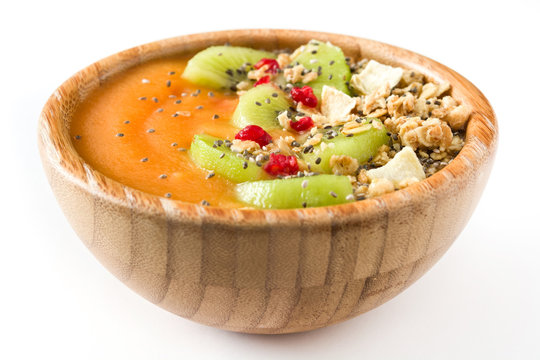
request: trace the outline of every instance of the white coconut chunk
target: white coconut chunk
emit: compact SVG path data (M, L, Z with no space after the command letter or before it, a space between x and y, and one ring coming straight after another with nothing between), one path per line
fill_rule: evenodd
M403 187L404 184L410 184L425 179L425 174L423 168L414 151L411 147L406 146L399 152L385 166L367 171L367 175L371 180L383 178L392 181L392 182L396 188Z
M391 88L395 87L401 79L403 74L403 69L399 67L394 67L381 64L374 60L370 60L363 71L359 74L354 74L351 79L351 86L364 95L368 95L375 91L386 83L388 82Z
M356 100L348 95L332 87L324 85L322 90L321 99L321 112L330 122L339 120L347 117L350 113L356 106Z

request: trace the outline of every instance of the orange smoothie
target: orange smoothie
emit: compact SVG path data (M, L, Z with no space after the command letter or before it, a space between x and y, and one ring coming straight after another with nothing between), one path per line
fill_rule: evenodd
M187 151L195 134L207 134L226 139L232 139L238 130L228 123L239 100L235 93L228 94L194 85L180 77L186 65L187 58L169 58L152 61L130 69L107 80L100 89L89 96L76 112L70 130L75 148L88 164L105 175L130 187L153 194L193 203L201 203L204 199L213 205L233 207L243 206L234 199L234 183L217 176L206 179L209 172L198 167L191 160Z

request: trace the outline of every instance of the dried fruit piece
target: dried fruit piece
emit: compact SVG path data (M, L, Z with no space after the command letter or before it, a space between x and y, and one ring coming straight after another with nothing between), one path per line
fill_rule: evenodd
M264 58L260 60L254 65L254 69L259 69L264 66L267 65L268 67L266 71L264 72L270 72L274 74L280 69L279 64L276 59L268 58Z
M264 76L257 81L255 82L254 87L256 87L262 84L265 84L270 82L270 78L267 74L266 76Z
M297 87L293 87L290 92L292 97L294 101L299 102L308 107L313 108L317 106L318 101L316 96L314 95L313 90L310 86L304 86L301 88Z
M265 164L264 169L267 173L273 176L285 176L292 175L297 173L299 169L296 157L292 156L287 156L280 154L272 153L268 162Z
M391 89L398 84L403 74L403 69L399 67L394 67L381 64L374 60L370 60L363 71L359 74L353 75L351 79L351 86L361 94L368 95L372 93L387 83L388 83Z
M265 130L259 126L255 125L248 125L241 130L235 135L235 139L244 140L250 140L255 142L262 147L268 144L272 141L272 137Z
M314 123L311 117L302 117L302 118L296 121L290 121L290 127L296 131L298 132L302 132L308 130L314 126Z
M410 184L425 179L425 174L422 165L414 151L411 147L406 146L399 152L384 166L367 171L367 176L372 180L383 178L391 181L396 188L400 188L403 182Z

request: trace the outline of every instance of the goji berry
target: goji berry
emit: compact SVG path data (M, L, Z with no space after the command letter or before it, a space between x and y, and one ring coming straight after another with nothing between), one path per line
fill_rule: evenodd
M272 137L262 128L256 125L248 125L242 129L235 135L235 139L244 140L249 140L253 141L257 143L262 147L268 144L272 141Z

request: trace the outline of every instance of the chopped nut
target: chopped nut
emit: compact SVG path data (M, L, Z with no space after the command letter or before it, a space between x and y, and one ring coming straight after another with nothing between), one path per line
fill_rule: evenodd
M420 181L420 180L414 177L410 177L412 178L407 178L399 182L397 188L400 189L404 188Z
M303 65L297 65L291 68L286 68L283 72L284 75L287 82L294 83L300 82L302 79L302 73L305 69Z
M388 145L382 145L378 150L377 154L373 157L373 159L371 163L377 166L382 166L386 164L390 161L389 153L390 149Z
M426 148L433 149L438 147L439 149L444 150L451 145L452 141L452 132L449 126L444 122L439 119L435 118L430 118L423 122L422 126L414 130L417 134L420 145Z
M233 152L241 153L246 150L250 152L260 149L260 148L259 144L253 141L249 140L244 140L234 139L230 148Z
M363 106L362 111L366 115L377 109L381 108L386 110L386 99L390 94L390 87L388 83L386 83L380 87L369 95L364 98Z
M302 45L293 52L290 56L291 61L295 59L298 56L305 50L306 46L304 45Z
M387 100L387 104L388 114L393 117L398 117L402 116L407 115L413 111L415 106L415 100L414 96L410 93L405 93L404 96L391 95Z
M357 178L360 183L369 184L370 182L370 180L368 176L367 175L367 170L365 169L361 169L357 177Z
M462 130L465 126L468 121L471 114L472 110L468 105L463 104L456 107L449 112L443 119L443 120L447 122L453 130Z
M413 83L423 83L424 79L424 75L416 71L408 70L404 70L402 75L401 82L404 86L410 85Z
M308 83L316 79L317 79L318 75L317 72L315 72L311 71L313 72L308 72L308 73L302 76L302 83Z
M370 197L374 197L382 195L388 193L393 192L395 188L394 187L393 183L391 181L384 178L375 178L377 179L373 179L369 186L367 195Z
M313 146L317 145L321 142L323 135L322 133L319 133L315 135L307 140L306 141L303 145L304 147L312 145Z
M240 81L236 86L237 89L240 90L246 90L250 88L251 86L251 82L247 81Z
M277 119L282 128L289 131L291 130L290 123L291 119L288 117L287 112L288 111L283 111L278 115Z
M344 127L341 132L341 133L345 135L354 134L358 134L369 130L373 127L372 124L367 123L361 124L360 124L355 121L351 122L347 122L346 124L356 123L356 127L355 125L348 127Z
M290 145L293 141L295 141L294 137L290 136L286 136L285 138L281 137L275 141L275 143L281 154L286 155L293 155L294 153Z
M268 65L264 65L258 69L254 69L248 72L248 79L254 80L258 80L263 77L272 74L265 71L267 71L269 67Z
M291 61L291 57L288 54L284 53L280 53L277 57L277 61L281 69L285 68Z
M439 84L431 83L431 82L424 85L420 97L426 99L434 98L438 97L450 89L450 84L447 82L443 82Z
M355 175L359 165L357 160L349 156L343 155L332 155L330 159L329 164L334 174L343 175Z

